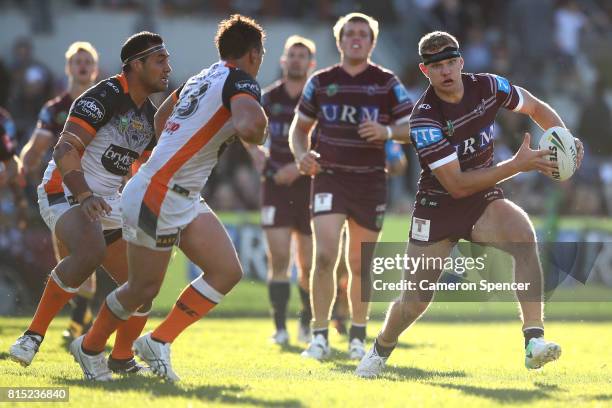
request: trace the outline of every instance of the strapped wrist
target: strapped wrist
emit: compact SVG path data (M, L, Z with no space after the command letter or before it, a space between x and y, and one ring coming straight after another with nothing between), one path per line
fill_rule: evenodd
M83 204L85 200L86 200L91 197L93 197L93 193L90 191L85 191L76 196L76 200L80 203L78 204Z
M386 128L387 136L387 140L391 140L393 137L393 131L391 127L387 125Z

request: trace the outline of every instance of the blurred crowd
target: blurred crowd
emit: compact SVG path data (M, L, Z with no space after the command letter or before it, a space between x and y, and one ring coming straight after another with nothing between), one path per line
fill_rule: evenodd
M553 105L560 113L574 133L583 140L587 151L583 167L570 182L559 185L535 174L523 175L504 185L510 196L531 214L544 214L552 209L564 215L609 215L612 211L612 143L610 106L612 78L612 58L608 51L612 45L612 2L601 0L573 1L569 0L382 0L361 2L352 0L315 0L311 2L294 0L159 0L151 2L132 0L72 0L79 7L121 11L132 10L150 11L153 6L161 19L165 15L227 14L239 12L260 18L298 19L334 22L337 16L356 10L370 14L379 19L384 35L381 40L403 39L402 43L415 44L423 33L436 29L444 29L456 35L460 42L467 72L493 72L507 77ZM15 43L10 54L0 55L0 107L5 107L12 117L11 135L19 150L27 143L37 122L40 109L45 102L66 88L65 77L55 77L45 63L34 58L32 44L28 38L20 38ZM216 210L257 210L259 206L259 178L242 146L235 144L226 150L205 191L205 197ZM391 179L390 209L404 214L410 212L420 169L412 148L408 145L405 150L410 161L406 173ZM503 113L497 122L496 153L500 160L511 156L521 141L523 132L529 130L540 135L523 115ZM405 68L398 73L415 101L428 85L419 70L416 47L399 55ZM6 191L0 197L1 228L0 247L8 242L6 220L15 221L10 215L17 207L12 202L11 194ZM24 188L30 209L30 223L36 223L37 207L35 189L41 177L32 177ZM26 7L24 2L0 0L0 7ZM557 192L553 204L544 199L552 189ZM42 173L49 156L40 164Z

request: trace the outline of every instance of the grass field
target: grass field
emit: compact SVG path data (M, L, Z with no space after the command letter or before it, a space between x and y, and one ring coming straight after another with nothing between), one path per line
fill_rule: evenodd
M523 365L522 337L515 304L508 302L486 303L434 303L424 318L403 336L384 375L376 380L363 380L352 376L356 363L346 358L347 339L331 333L332 357L326 362L305 361L298 355L304 346L293 341L290 346L280 348L267 343L273 324L269 318L266 287L263 283L243 280L208 317L189 328L173 345L173 364L182 381L174 386L153 377L121 378L111 383L95 384L83 381L80 369L64 347L60 334L68 320L62 315L52 324L39 354L31 366L25 369L6 359L8 348L29 324L29 317L0 317L0 387L67 386L70 391L70 403L56 403L52 406L97 407L189 407L194 406L327 407L332 406L363 407L437 407L444 406L474 407L535 405L539 407L582 406L603 407L612 405L612 303L596 302L553 302L546 305L547 337L559 342L563 348L561 359L539 371L527 371ZM184 257L179 251L173 260L162 290L154 305L154 315L148 323L147 330L154 328L172 305L187 282ZM369 344L379 329L387 303L372 304ZM299 297L294 287L290 303L290 332L294 340ZM407 228L402 224L401 228L387 228L382 240L401 241ZM13 406L29 406L24 402Z
M522 365L521 335L516 323L470 323L456 324L425 322L416 325L403 339L393 356L387 373L378 380L359 380L352 375L356 363L345 358L346 339L333 334L330 341L334 350L331 360L324 362L304 361L298 354L302 347L295 344L282 349L266 343L272 325L266 318L228 319L211 318L192 327L173 344L173 363L182 380L178 385L166 384L155 378L120 379L108 384L94 384L83 382L79 368L62 346L60 331L67 321L62 317L50 331L39 355L31 367L25 369L6 359L6 352L0 353L0 386L69 386L71 403L54 403L69 406L172 407L220 405L233 406L293 407L364 406L523 406L528 403L543 407L578 406L612 406L612 368L609 349L612 327L611 323L550 323L547 328L549 333L565 347L561 360L538 372L527 372ZM0 349L5 350L27 323L24 318L0 318ZM371 324L370 332L375 334L381 322ZM147 328L154 327L158 320L153 318Z
M357 363L346 358L346 339L332 333L330 340L334 350L331 360L324 362L304 361L298 354L304 345L294 343L284 349L269 345L267 339L273 329L270 319L262 317L267 311L265 285L244 280L209 317L191 327L173 346L173 359L176 370L183 381L176 385L166 384L155 378L120 379L110 384L91 384L82 380L80 369L63 347L60 334L66 323L66 317L60 317L52 325L40 353L30 367L25 369L6 359L8 347L29 323L28 317L0 317L0 386L69 386L71 403L53 403L58 405L119 407L146 406L172 407L224 405L229 406L295 407L362 406L523 406L529 403L539 406L612 406L612 369L610 303L550 303L547 308L548 317L547 336L559 342L564 350L561 360L538 372L529 372L523 368L522 338L516 316L516 306L511 303L435 303L425 318L406 333L392 357L389 370L379 380L362 380L351 375ZM374 304L369 334L375 334L380 326L386 304ZM290 316L296 316L298 295L293 290ZM160 321L158 316L149 321L147 328L152 329ZM294 337L297 323L293 318L288 327Z

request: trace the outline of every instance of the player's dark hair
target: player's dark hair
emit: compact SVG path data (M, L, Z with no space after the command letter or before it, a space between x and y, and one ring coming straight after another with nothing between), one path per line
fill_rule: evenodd
M122 72L129 72L131 68L129 63L126 63L130 58L153 46L162 44L163 40L161 36L155 33L146 31L142 31L131 36L126 40L121 49L121 60L123 64ZM143 56L142 61L146 60L147 56Z
M238 14L234 14L227 19L220 22L218 26L218 30L214 40L221 59L239 59L252 49L262 50L265 37L265 32L261 26L253 19Z
M451 34L446 32L440 31L435 31L427 34L423 36L420 40L418 44L419 55L428 54L438 51L448 46L451 46L455 48L459 48L459 44L456 38Z

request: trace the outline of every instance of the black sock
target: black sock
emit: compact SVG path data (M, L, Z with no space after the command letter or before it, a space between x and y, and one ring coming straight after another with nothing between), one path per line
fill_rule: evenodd
M351 341L356 338L362 341L363 342L365 342L366 334L366 326L359 326L351 325L349 331L349 341Z
M310 302L310 297L309 293L301 287L298 287L301 301L302 305L302 308L299 315L300 325L304 327L309 325L312 318L312 314Z
M525 342L525 347L526 349L528 344L530 340L530 339L534 338L543 337L544 335L544 329L542 328L530 328L523 330L523 331Z
M313 329L313 338L320 334L321 336L322 334L326 341L328 341L328 335L329 331L326 327L326 329Z
M38 333L34 332L30 330L26 330L24 333L24 335L33 336L39 336L41 339L41 341L39 342L39 346L40 344L44 338L44 336ZM34 338L35 341L38 341L36 340L38 339Z
M269 298L272 308L274 322L277 330L286 330L286 316L287 306L290 294L290 282L284 282L272 281L268 283L269 293Z
M71 301L73 308L71 314L71 320L81 325L85 325L84 320L88 305L89 299L79 295L76 295Z
M376 338L374 345L375 349L375 350L378 355L382 357L388 358L394 349L396 345L391 346L389 347L381 346Z

